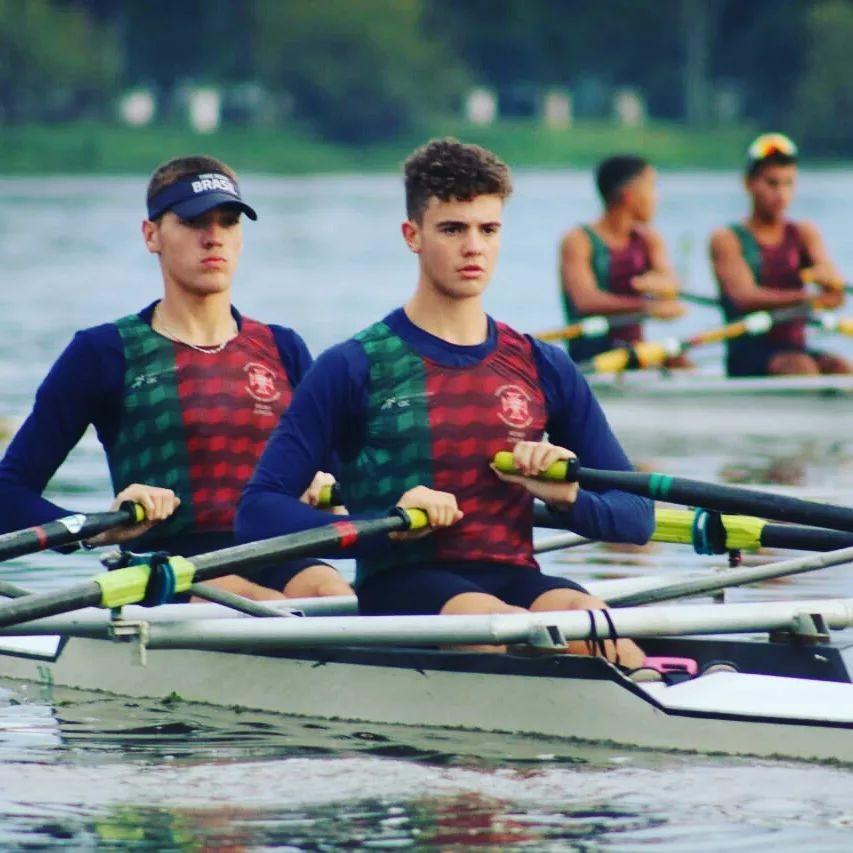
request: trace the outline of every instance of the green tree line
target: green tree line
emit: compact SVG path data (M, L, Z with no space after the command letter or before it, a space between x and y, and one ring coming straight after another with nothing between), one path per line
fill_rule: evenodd
M700 122L712 120L709 95L723 88L738 98L744 117L762 126L786 129L802 138L815 153L846 154L853 139L853 123L849 119L853 88L847 52L853 40L853 4L848 0L465 0L75 0L0 0L0 123L53 120L83 116L109 117L114 96L127 87L143 85L156 91L165 105L181 83L260 83L274 100L328 139L359 145L390 138L418 127L438 115L458 114L464 93L474 85L491 86L510 107L546 87L572 90L579 114L601 108L602 93L623 85L643 91L653 117Z

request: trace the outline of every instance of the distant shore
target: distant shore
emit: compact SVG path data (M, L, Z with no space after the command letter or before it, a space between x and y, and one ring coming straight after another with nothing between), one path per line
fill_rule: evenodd
M329 172L386 171L396 167L416 144L430 136L451 135L493 148L514 167L587 168L609 153L628 152L643 154L661 168L739 169L745 149L756 129L746 126L694 130L675 123L654 122L640 128L621 128L606 122L583 121L566 130L549 129L529 120L505 120L484 128L456 122L433 126L430 131L396 142L365 146L345 146L318 139L303 129L227 128L205 136L176 126L154 126L141 129L98 123L4 127L0 136L0 175L87 174L147 174L155 164L186 153L210 153L233 165L238 171L277 174L301 174Z

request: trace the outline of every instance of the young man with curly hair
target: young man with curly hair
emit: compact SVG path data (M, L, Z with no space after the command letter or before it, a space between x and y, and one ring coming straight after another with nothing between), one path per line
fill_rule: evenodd
M407 217L401 234L420 265L417 286L405 306L320 356L276 430L241 501L237 519L238 539L249 540L316 526L326 521L319 512L297 501L321 458L335 451L342 461L341 483L347 505L356 518L383 515L393 506L425 509L430 521L429 535L403 534L395 539L368 543L358 552L356 588L362 614L475 614L599 607L604 605L571 580L542 574L532 552L532 508L534 496L546 501L566 526L592 538L645 543L654 528L651 502L624 493L579 491L577 484L545 482L532 478L554 462L578 454L589 466L616 469L631 468L586 383L562 349L536 342L486 315L481 301L497 261L504 201L512 191L508 167L489 151L448 139L433 141L413 153L405 164ZM512 450L521 477L495 472L489 462L501 450ZM639 667L644 656L631 641L618 640L621 663ZM569 649L585 653L586 643L572 643Z
M91 423L107 454L117 507L125 499L141 503L147 520L97 536L90 545L134 541L135 549L162 550L187 556L233 545L233 517L240 492L253 471L268 436L312 361L302 338L292 329L261 323L241 315L231 304L232 284L242 246L242 213L254 220L258 215L241 197L235 173L223 162L203 155L174 159L158 168L150 179L142 234L147 250L159 259L164 296L137 313L77 333L39 388L33 409L0 462L0 532L39 524L70 513L41 496L46 484ZM255 599L348 593L350 588L331 566L310 558L270 567L251 580L233 575L212 583ZM306 485L306 501L315 500L326 475L315 476L318 466Z

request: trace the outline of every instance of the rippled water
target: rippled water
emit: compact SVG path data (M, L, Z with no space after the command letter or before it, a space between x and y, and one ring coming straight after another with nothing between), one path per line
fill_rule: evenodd
M71 848L250 849L273 847L315 850L358 847L719 850L806 846L813 850L847 850L853 829L853 773L849 768L596 748L560 741L291 719L186 705L146 704L65 691L49 702L32 686L9 685L0 691L0 849L65 844ZM0 291L0 417L9 428L26 414L36 384L75 330L135 310L158 296L158 273L138 234L145 180L139 179L0 180L0 247L5 285ZM397 177L249 178L243 184L262 219L249 224L235 301L247 314L297 327L315 352L355 331L404 300L414 280L414 262L399 237L401 195ZM766 484L853 505L853 439L838 421L850 413L834 410L830 439L819 402L795 417L813 416L814 430L788 435L782 418L773 430L736 430L706 402L695 413L699 428L683 434L660 430L627 429L620 436L635 459L657 469L702 478ZM489 297L489 310L528 331L560 323L555 277L557 239L565 227L588 216L595 203L590 179L583 174L518 174L515 196L508 207L501 264ZM691 290L711 293L703 240L711 227L739 216L743 204L736 175L681 174L663 176L660 224ZM548 570L581 578L676 572L718 562L675 546L656 546L639 552L595 547L547 556ZM796 214L816 221L843 270L853 276L853 245L848 236L853 172L803 174ZM89 434L49 486L59 503L77 509L103 509L109 498L106 470L97 441ZM49 556L14 561L0 567L0 577L39 590L90 574L96 567L91 556ZM849 569L843 567L732 593L731 600L853 595ZM678 327L688 332L719 323L717 312L697 308ZM826 338L821 343L853 355L852 342ZM702 356L711 368L719 366L719 349Z

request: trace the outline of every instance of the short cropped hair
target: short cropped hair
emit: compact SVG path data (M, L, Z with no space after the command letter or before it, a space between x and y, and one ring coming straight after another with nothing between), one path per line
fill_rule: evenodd
M175 158L157 167L150 178L146 195L146 201L149 201L163 189L186 177L201 173L223 173L237 183L236 173L228 165L214 157L203 155L190 155L190 156Z
M761 159L747 161L746 176L751 179L756 177L768 166L781 166L796 165L799 158L795 155L786 154L779 152L775 152Z
M612 204L618 199L620 191L632 180L644 171L650 164L646 159L633 155L618 155L607 158L598 164L595 178L598 191L605 205L608 206Z
M509 167L492 152L477 145L464 144L453 138L433 139L416 150L406 159L404 166L407 217L412 221L421 222L431 196L443 201L457 200L468 201L480 195L497 195L504 199L510 195L512 187Z

